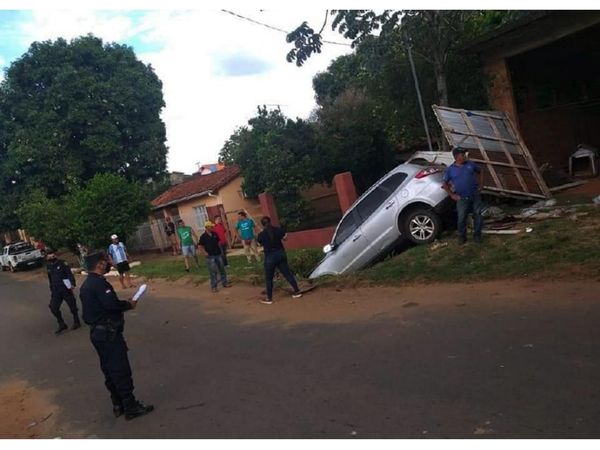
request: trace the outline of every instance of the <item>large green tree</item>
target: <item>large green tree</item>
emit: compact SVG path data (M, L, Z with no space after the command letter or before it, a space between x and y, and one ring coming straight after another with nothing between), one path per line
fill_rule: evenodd
M20 204L32 189L41 189L50 199L59 197L90 179L97 173L116 173L131 181L161 180L165 175L166 165L165 127L159 115L164 105L161 82L151 67L138 60L131 47L105 42L90 35L67 42L63 39L33 43L25 54L11 64L0 87L0 194ZM15 226L14 205L0 211L0 228Z
M314 130L311 124L300 119L295 121L285 117L279 109L269 110L265 107L259 107L257 115L248 121L248 126L238 128L227 141L221 151L220 160L230 164L238 164L241 168L244 179L243 189L248 196L256 196L263 192L270 192L277 202L278 210L282 220L289 229L299 228L310 213L308 206L300 195L300 191L314 183L320 176L316 162L320 157L315 139Z

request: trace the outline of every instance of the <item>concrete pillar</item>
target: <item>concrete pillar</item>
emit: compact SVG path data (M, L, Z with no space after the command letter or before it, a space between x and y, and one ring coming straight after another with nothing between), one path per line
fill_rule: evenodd
M346 212L358 197L356 191L351 172L344 172L334 176L333 180L337 193L341 211L344 213Z
M274 200L271 194L267 193L262 193L258 196L263 216L264 215L270 217L272 225L276 226L280 226L276 205ZM257 219L260 220L260 218Z

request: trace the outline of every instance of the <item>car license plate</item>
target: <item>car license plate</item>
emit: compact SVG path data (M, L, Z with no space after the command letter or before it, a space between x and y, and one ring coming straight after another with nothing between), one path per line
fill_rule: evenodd
M35 263L35 261L31 261L26 264L28 265L34 265Z

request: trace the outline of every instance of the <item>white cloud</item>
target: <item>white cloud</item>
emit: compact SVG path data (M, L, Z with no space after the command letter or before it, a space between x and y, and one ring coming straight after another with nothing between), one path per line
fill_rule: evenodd
M138 57L147 63L151 63L162 82L166 106L162 116L166 125L169 150L169 169L188 172L195 171L195 162L214 163L223 144L237 126L245 125L248 119L254 115L258 105L281 105L282 112L290 117L307 117L315 105L311 78L319 71L324 70L334 57L349 52L351 48L324 44L323 53L314 56L301 68L286 62L285 57L290 48L284 34L237 18L219 11L152 11L144 14L140 21L133 21L125 12L55 11L38 11L25 29L28 41L61 37L70 38L91 32L104 39L123 42L135 36L141 43L157 45L161 50L153 52L138 52ZM238 13L285 30L291 30L305 20L315 27L321 27L325 11L237 11ZM228 77L219 75L218 65L222 63L223 55L241 55L265 62L270 69L255 75ZM339 34L330 31L324 33L325 39L344 41Z

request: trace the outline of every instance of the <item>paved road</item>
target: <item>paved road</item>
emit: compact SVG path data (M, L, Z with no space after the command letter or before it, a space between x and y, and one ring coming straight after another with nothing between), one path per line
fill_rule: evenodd
M476 437L549 438L600 437L600 351L600 302L589 298L566 299L562 302L508 300L499 308L478 307L476 301L435 308L412 307L406 321L383 316L359 323L284 327L278 323L243 325L233 316L209 314L199 301L153 297L127 318L126 331L138 397L157 406L153 414L130 422L113 418L96 357L84 329L56 337L52 334L55 324L47 308L47 292L44 282L18 282L10 274L0 274L0 362L0 382L15 378L27 380L32 386L54 390L59 423L86 436L137 438L343 438L355 436L359 438L463 438ZM477 301L476 286L470 294Z

